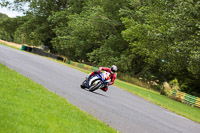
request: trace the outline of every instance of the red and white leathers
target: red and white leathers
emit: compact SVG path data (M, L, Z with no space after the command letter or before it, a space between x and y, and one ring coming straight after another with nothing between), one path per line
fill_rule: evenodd
M111 68L105 67L99 67L99 70L95 71L90 74L89 73L89 77L95 75L93 74L98 74L99 73L103 70L109 72L110 73L111 83L110 81L109 85L113 85L116 78L116 74L115 73L111 71ZM108 89L108 85L103 88L102 89L103 91L107 91Z

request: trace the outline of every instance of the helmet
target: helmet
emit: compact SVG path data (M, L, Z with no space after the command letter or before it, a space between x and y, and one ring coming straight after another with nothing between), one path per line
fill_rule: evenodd
M111 68L111 73L113 73L117 72L117 67L114 65L112 65Z

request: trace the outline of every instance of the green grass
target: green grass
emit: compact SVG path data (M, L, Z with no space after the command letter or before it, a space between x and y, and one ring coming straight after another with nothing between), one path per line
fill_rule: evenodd
M195 107L192 107L182 103L176 101L171 99L166 96L161 95L157 92L153 90L143 88L126 82L116 79L114 85L127 91L143 98L164 108L165 108L175 113L185 117L194 121L198 123L200 123L200 109ZM74 66L58 61L54 60L55 61L62 64L73 68L83 72L86 73L90 73L90 71Z
M169 110L175 113L190 119L196 122L200 123L200 109L195 107L192 107L182 103L176 101L171 99L166 96L161 95L157 92L147 89L136 86L119 80L118 79L115 83L116 86L123 89L128 91L134 94L144 98L145 99L152 102Z
M7 46L18 50L22 50L21 49L7 44L2 42L0 42L0 44L5 45L3 46Z
M167 109L175 113L190 119L196 122L200 123L200 109L198 108L192 107L179 102L173 100L165 96L159 94L159 93L152 90L151 90L136 86L132 84L128 83L118 80L116 80L114 85L125 90L130 92L143 98ZM90 71L74 66L49 58L47 59L49 59L62 64L73 68L83 72L86 73L90 73Z
M73 132L98 133L105 133L118 132L90 115L82 111L73 105L69 103L63 98L51 92L44 88L40 85L10 69L1 64L0 65L0 132L5 133L9 132L24 133L34 132L49 133L59 133L66 132L64 133L70 132L69 133Z

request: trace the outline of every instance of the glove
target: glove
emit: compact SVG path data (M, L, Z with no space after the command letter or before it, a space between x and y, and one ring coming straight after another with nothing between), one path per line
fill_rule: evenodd
M97 70L89 74L88 75L86 78L87 81L91 76L93 76L95 74L97 74L101 72L100 70Z
M101 72L100 70L96 70L95 72L94 70L94 74L97 74Z
M89 73L86 77L86 82L90 77L91 73Z

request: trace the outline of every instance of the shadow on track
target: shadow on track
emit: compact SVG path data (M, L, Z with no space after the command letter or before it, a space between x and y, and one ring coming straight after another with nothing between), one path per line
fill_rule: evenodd
M105 97L109 97L105 95L100 93L95 92L91 92L98 95L100 95Z
M85 89L81 88L81 89L89 92L92 93L102 96L107 97L109 97L105 95L97 92L91 92L87 89Z

